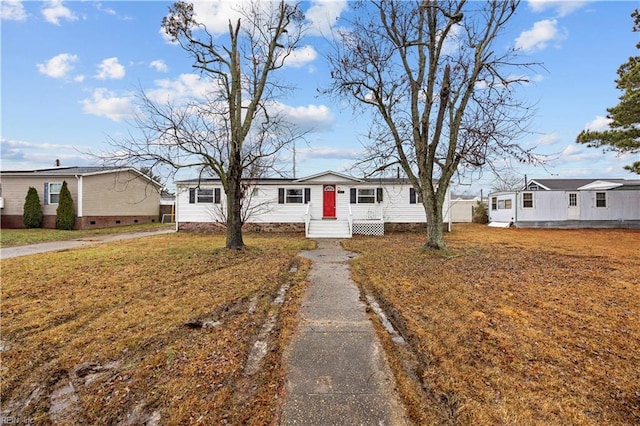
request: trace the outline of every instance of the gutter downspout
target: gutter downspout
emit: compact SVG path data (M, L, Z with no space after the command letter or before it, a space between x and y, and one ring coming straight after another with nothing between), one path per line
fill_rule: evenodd
M515 212L514 225L517 229L518 217L518 212L519 204L518 197L519 191L515 191L515 202L516 206L515 207Z
M175 231L177 232L179 229L178 217L179 207L180 192L179 185L176 185L175 198L174 204L175 214Z
M78 191L77 200L77 217L81 218L82 216L83 218L83 176L79 176L78 174L74 175L77 180L77 193Z

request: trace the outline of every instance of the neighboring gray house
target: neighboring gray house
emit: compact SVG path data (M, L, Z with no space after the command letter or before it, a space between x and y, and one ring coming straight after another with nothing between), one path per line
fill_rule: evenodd
M23 228L22 214L26 195L29 187L37 188L43 210L44 218L43 228L55 228L55 219L59 194L63 181L66 181L73 200L76 214L75 229L87 229L155 222L159 221L160 192L162 185L133 168L111 167L58 167L49 169L0 172L0 188L1 228Z
M426 223L426 215L418 195L406 178L372 178L362 179L331 171L297 179L267 178L252 182L246 191L244 211L244 230L287 230L303 232L309 237L349 238L354 234L383 235L387 231L423 228ZM219 179L194 179L176 182L176 215L177 229L202 229L221 228L225 220L225 194ZM445 226L449 225L448 205L450 196L447 192L443 214Z
M490 226L514 226L522 228L542 227L549 228L640 228L640 180L610 179L531 179L523 189L518 191L496 192L489 195L489 216Z

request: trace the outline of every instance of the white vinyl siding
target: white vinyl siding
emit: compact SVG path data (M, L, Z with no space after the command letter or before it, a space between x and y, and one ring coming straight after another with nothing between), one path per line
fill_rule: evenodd
M347 219L350 206L353 220L368 220L384 218L384 222L407 223L426 223L425 211L421 203L410 204L410 184L385 184L381 187L371 186L371 183L362 183L362 188L357 188L352 181L342 182L338 180L332 182L336 187L336 218ZM294 186L286 187L284 183L260 184L260 190L253 195L250 205L257 206L254 213L247 219L247 223L303 223L308 201L312 219L321 219L323 214L323 183L326 184L326 180L318 179L318 181L305 181L303 186ZM187 186L178 184L177 196L179 209L178 216L179 222L210 222L219 219L221 207L204 204L189 203L189 192ZM369 189L374 191L376 203L350 203L352 190L355 194L357 202L357 189ZM286 189L303 189L304 203L285 203ZM444 222L448 221L448 208L449 199L447 194L443 208Z

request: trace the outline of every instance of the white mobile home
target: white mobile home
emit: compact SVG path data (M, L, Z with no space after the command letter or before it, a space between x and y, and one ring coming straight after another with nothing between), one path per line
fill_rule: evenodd
M524 228L538 227L553 228L640 228L640 180L610 179L535 179L529 181L523 189L518 191L497 192L489 195L489 223L495 226L508 225Z
M347 238L354 234L383 235L386 230L418 229L425 226L426 220L424 209L412 186L407 179L373 178L361 179L330 171L298 179L269 178L247 183L243 209L244 229L267 231L278 230L304 231L307 236L313 238L324 237ZM189 229L214 229L223 227L225 220L225 202L224 191L218 179L195 179L176 182L176 221L178 230ZM444 223L449 224L448 208L444 208ZM449 203L448 193L445 206Z

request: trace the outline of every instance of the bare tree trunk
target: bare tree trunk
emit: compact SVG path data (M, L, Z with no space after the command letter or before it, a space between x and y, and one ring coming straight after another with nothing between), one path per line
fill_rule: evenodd
M442 203L438 203L436 200L437 196L429 191L424 191L428 193L424 199L423 205L425 210L427 223L427 230L426 241L424 245L424 249L434 249L438 250L446 248L444 240L443 228Z
M242 233L242 217L241 212L243 195L241 186L242 172L239 155L235 155L231 157L232 162L229 167L227 195L227 221L226 248L231 249L242 249L244 245Z

